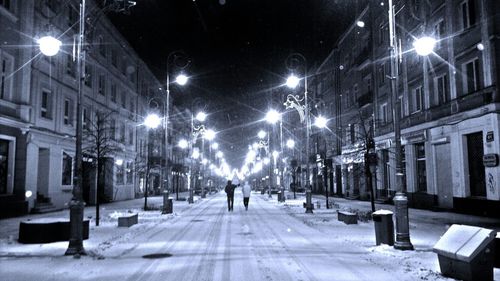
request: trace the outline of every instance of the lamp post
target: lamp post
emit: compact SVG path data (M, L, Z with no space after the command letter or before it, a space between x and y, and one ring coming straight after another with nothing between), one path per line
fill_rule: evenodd
M398 50L399 49L396 31L395 12L395 7L392 0L389 0L389 9L388 13L389 19L391 74L391 92L392 114L394 126L394 146L395 152L396 194L393 199L395 207L396 227L396 238L394 248L402 250L414 250L410 240L408 212L408 201L403 185L402 153L401 148L400 108L401 104L398 101L398 66L399 68L398 57L401 55ZM426 56L432 53L436 43L435 39L428 37L424 37L415 41L413 45L418 55Z
M275 110L273 109L272 109L267 112L265 119L270 125L271 129L267 135L268 142L267 140L267 142L269 146L269 151L273 148L274 148L271 144L271 139L270 137L271 131L274 131L274 124L275 124L279 121L281 121L281 114ZM272 197L271 192L271 187L273 182L272 178L272 169L274 164L275 167L276 165L276 158L277 156L273 153L274 162L269 168L269 198L271 198Z
M168 193L171 188L166 186L169 185L169 174L170 172L168 160L168 140L169 128L168 126L170 114L170 65L172 64L181 71L176 77L175 81L178 85L183 86L187 83L189 78L181 72L190 64L190 61L184 53L177 51L173 51L167 56L166 69L166 105L164 104L165 114L164 125L164 129L163 154L165 163L164 166L164 170L162 182L162 187L164 195L163 198L164 214L167 205ZM177 196L178 198L178 191Z
M149 184L150 178L149 180L150 164L150 154L152 153L150 135L148 132L148 151L147 155L148 159L147 160L146 181L144 193L144 208L145 212L148 209L147 204L148 194L149 188ZM144 123L144 125L149 129L155 129L160 125L162 121L160 117L156 114L150 114L145 118Z
M323 184L325 188L326 206L327 209L329 209L329 196L327 180L327 173L326 152L327 154L326 147L326 138L325 141L325 155L323 163L324 167L323 168ZM315 118L315 120L314 125L318 128L322 130L326 128L328 123L328 119L322 116L319 116Z
M303 65L304 77L304 96L301 98L297 95L288 94L288 95L284 104L286 109L295 108L299 114L301 122L305 123L306 129L306 190L310 190L310 179L309 154L309 150L310 126L311 128L310 119L310 112L308 102L308 85L307 64L307 60L302 54L298 53L294 53L289 56L286 63L288 68L292 71L298 68L297 64L300 64L301 61ZM293 74L287 78L286 85L290 88L296 88L299 84L301 79ZM305 104L301 104L302 101Z
M290 164L292 171L292 182L294 197L295 200L296 198L296 177L297 161L294 156L295 156L295 151L294 149L295 145L295 141L292 139L288 139L286 143L286 146L293 151L292 156L293 154L293 157L290 163Z
M64 255L87 255L83 245L83 227L84 205L82 193L82 162L83 158L82 153L83 119L83 109L82 105L83 93L83 86L85 79L85 68L86 52L85 41L86 31L85 26L87 18L86 11L86 0L81 0L79 6L79 29L77 39L75 43L76 51L78 78L77 107L76 118L76 131L74 172L73 183L72 198L69 203L70 213L70 236L68 248ZM51 36L44 36L37 41L41 52L47 56L54 56L59 52L62 42ZM118 12L128 11L129 8L135 5L135 1L125 1L121 7L117 6L115 1L110 1L108 5L102 8L99 12L103 12L109 9L113 9Z

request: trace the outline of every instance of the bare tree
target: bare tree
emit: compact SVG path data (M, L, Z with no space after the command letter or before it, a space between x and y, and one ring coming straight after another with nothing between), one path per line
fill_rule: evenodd
M99 207L100 202L104 199L106 159L116 154L117 151L122 151L115 139L116 126L113 117L118 111L113 110L106 112L97 112L93 120L87 116L85 117L86 125L84 129L84 133L85 145L83 150L86 155L94 160L97 175L96 192L96 226L98 226L100 218Z

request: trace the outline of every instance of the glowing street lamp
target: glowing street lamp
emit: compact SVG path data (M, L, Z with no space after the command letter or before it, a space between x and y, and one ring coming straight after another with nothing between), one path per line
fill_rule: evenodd
M223 152L222 151L218 151L216 154L216 157L221 159L222 157L223 159Z
M161 118L156 114L149 114L144 121L144 125L151 129L156 129L161 123Z
M291 149L293 149L295 145L295 141L292 139L288 139L286 143L286 146Z
M296 88L298 85L300 81L300 78L292 74L287 79L286 83L287 87L292 88Z
M212 129L208 129L204 131L203 138L210 141L214 139L216 134Z
M322 116L317 116L319 117L316 117L314 125L317 127L322 129L327 127L328 119L326 119L326 118Z
M272 109L268 111L265 118L268 123L274 124L280 120L281 118L281 117L280 113L273 109Z
M426 36L413 41L413 45L417 54L421 56L427 56L433 52L436 44L436 39Z
M261 130L258 132L258 136L260 139L264 139L266 137L267 133L265 131Z
M195 118L200 122L204 122L207 116L205 112L198 112Z
M182 140L179 140L178 146L182 149L186 149L189 145L188 141L184 139L180 139Z
M185 75L183 74L179 74L176 78L176 80L175 80L177 84L182 86L186 85L186 82L187 84L189 78Z
M52 56L56 55L59 51L62 44L63 43L59 40L51 36L45 36L37 40L37 42L39 45L40 51L46 56Z
M213 149L217 150L219 148L219 144L216 142L215 142L211 145L212 149Z

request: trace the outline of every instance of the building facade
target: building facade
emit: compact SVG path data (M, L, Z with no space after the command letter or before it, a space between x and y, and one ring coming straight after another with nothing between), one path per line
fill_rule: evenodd
M21 1L11 0L0 2L0 36L3 43L0 47L0 56L2 60L0 107L0 194L2 202L2 216L31 211L39 211L64 208L72 195L74 168L76 115L79 73L74 52L75 37L78 33L79 11L79 1ZM97 7L93 1L89 1L86 39L85 77L82 88L84 174L83 187L84 199L89 204L94 204L97 196L97 160L101 163L103 185L100 192L101 200L121 200L134 198L144 185L144 179L137 168L147 155L147 135L142 125L144 117L148 110L149 97L161 90L161 85L104 14L105 7ZM41 54L35 40L49 33L64 42L60 52L51 58Z
M499 149L499 103L498 90L500 54L498 50L500 26L500 5L497 1L481 0L449 0L435 1L403 0L395 1L397 26L396 35L401 55L397 59L399 71L396 77L391 77L387 1L370 2L336 44L335 48L323 64L332 61L337 66L327 73L333 77L335 87L326 95L332 95L336 105L330 112L341 141L341 152L334 162L342 167L341 189L344 196L364 198L369 197L362 171L368 167L363 163L367 137L374 138L378 160L374 177L375 195L380 200L390 200L395 194L395 164L393 110L393 102L391 96L391 79L397 78L397 91L398 100L394 102L401 126L401 130L404 191L408 194L410 206L426 208L450 209L479 214L497 215L500 202L500 169L498 165ZM415 39L424 36L432 36L438 40L433 54L425 57L417 55L412 44ZM320 78L317 83L330 83ZM329 145L334 148L338 144L333 141Z

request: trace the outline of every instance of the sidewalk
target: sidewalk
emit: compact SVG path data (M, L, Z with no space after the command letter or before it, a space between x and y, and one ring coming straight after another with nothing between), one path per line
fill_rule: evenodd
M456 213L443 211L435 211L420 209L409 208L409 218L412 223L437 224L438 225L464 224L482 227L500 231L500 219L495 218ZM370 201L350 200L344 198L334 197L329 197L329 202L333 202L335 206L342 210L358 210L365 213L371 212L371 205ZM317 201L319 201L323 210L326 205L326 196L314 194L312 200L315 205ZM389 210L394 212L394 205L388 204L383 204L375 203L375 209L378 210L382 209Z
M24 216L2 219L0 221L0 240L17 241L18 237L19 225L21 221L48 218L64 218L69 219L69 209L62 210L48 213L38 214L29 214ZM144 212L144 197L136 199L100 204L100 224L105 223L109 223L110 218L115 218L115 221L119 213L125 213L129 211L134 212ZM188 192L179 193L179 199L186 198L185 201L175 200L177 194L173 193L169 197L173 199L173 209L174 213L182 213L189 205L187 201ZM148 207L159 211L147 211L150 212L161 212L161 208L163 204L163 196L150 196L148 199ZM90 220L90 226L91 228L95 227L96 207L94 206L86 206L84 213L84 217ZM201 199L198 195L193 197L195 203ZM207 198L210 197L207 193Z

